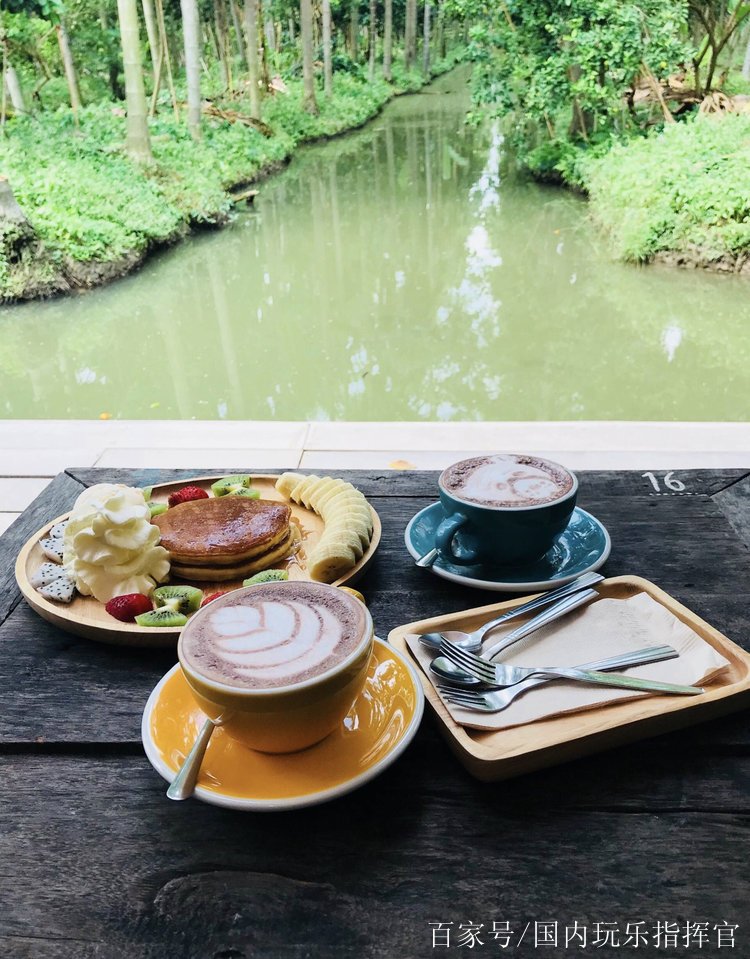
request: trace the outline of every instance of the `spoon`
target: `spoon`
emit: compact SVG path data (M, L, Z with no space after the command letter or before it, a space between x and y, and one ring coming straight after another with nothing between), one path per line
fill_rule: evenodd
M207 719L180 769L167 790L166 796L173 800L186 800L192 795L205 752L216 725L212 720Z
M428 568L432 566L438 557L438 550L435 547L418 559L415 563L416 566L422 568Z
M591 572L582 575L576 579L554 590L542 594L533 599L506 612L500 616L486 623L478 629L470 633L457 630L448 630L440 632L431 632L420 635L419 640L421 644L437 652L440 648L440 643L443 637L461 647L470 651L478 651L485 637L498 626L534 610L551 604L587 589L602 581L604 577L599 573ZM521 628L523 629L537 623L535 618ZM547 613L551 613L558 607L553 607Z

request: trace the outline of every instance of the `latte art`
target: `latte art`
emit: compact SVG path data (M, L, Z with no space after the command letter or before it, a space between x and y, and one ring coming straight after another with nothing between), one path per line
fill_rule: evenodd
M285 583L254 587L220 604L216 601L208 607L201 621L186 637L184 655L190 665L208 678L243 687L277 687L299 682L323 672L352 652L362 638L365 620L364 612L358 609L358 601L344 594L321 593L315 584Z
M324 608L307 606L297 603L267 602L254 607L235 606L217 610L208 620L214 632L214 647L218 658L231 670L239 675L262 677L279 682L285 681L289 675L317 667L332 653L342 638L341 624Z
M441 485L455 497L465 501L491 507L516 508L526 508L552 502L568 494L573 489L573 476L566 470L557 464L538 458L508 454L498 454L461 461L445 470L440 479Z

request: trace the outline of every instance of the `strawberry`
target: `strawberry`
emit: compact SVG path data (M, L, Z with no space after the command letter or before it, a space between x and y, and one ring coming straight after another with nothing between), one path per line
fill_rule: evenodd
M187 486L169 495L168 499L169 507L173 507L182 503L199 499L208 498L208 494L204 489L194 486Z
M149 597L143 594L137 593L132 593L113 597L105 606L106 611L115 618L124 622L134 622L137 615L147 612L152 610L153 606Z
M212 601L224 595L227 591L218 591L207 596L203 599L200 605L200 609L205 606Z

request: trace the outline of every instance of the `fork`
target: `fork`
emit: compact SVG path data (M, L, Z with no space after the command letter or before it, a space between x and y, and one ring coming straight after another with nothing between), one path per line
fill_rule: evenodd
M543 676L556 679L564 679L613 687L682 695L696 695L704 692L703 688L661 682L579 668L555 667L519 667L496 664L457 647L449 642L443 641L440 652L453 662L485 683L499 687L509 687L531 676Z
M595 598L599 595L596 589L587 588L563 599L509 633L486 651L485 656L495 656L534 632L564 616ZM459 682L463 681L470 685L472 681L472 674L455 666L450 658L439 655L432 661L431 669L445 678L451 678ZM452 648L468 649L465 644L455 642L455 634L429 634L439 640L436 646L429 644L430 648L435 648L441 653L443 643L448 642ZM423 635L419 640L425 640Z
M449 703L463 708L490 713L500 712L509 706L515 699L531 689L545 684L554 680L545 676L531 676L513 686L500 690L475 691L461 687L438 683L436 687L443 699ZM678 657L679 653L671 645L670 646L648 647L638 651L584 664L576 668L603 670L615 669L661 661Z

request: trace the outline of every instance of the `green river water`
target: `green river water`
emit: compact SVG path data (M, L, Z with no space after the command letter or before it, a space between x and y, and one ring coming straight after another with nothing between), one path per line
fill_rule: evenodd
M583 419L744 420L750 419L750 286L747 279L618 264L611 260L605 242L588 221L585 201L565 191L530 183L509 173L499 131L466 127L467 72L460 68L417 95L399 98L368 126L343 138L302 150L285 171L261 185L256 207L223 231L204 233L152 259L134 276L82 296L0 308L0 416L7 418L97 418L167 419L530 420Z

